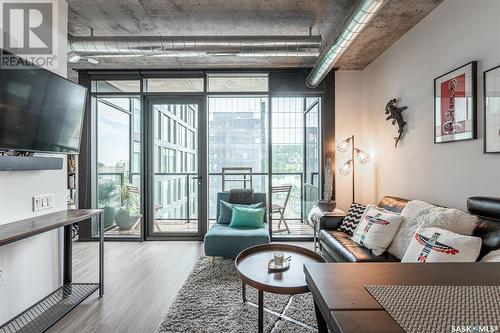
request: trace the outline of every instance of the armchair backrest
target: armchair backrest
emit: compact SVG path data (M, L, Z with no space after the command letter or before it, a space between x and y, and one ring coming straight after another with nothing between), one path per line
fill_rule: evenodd
M219 218L220 212L220 201L222 200L228 202L229 198L229 192L227 191L225 192L217 192L216 222ZM254 195L254 203L264 203L264 206L267 210L267 198L266 193L260 192L255 192ZM267 212L264 217L264 222L267 222Z

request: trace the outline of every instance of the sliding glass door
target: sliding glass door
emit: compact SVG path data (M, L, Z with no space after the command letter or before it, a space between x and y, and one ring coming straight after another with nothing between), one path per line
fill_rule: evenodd
M272 232L274 237L294 237L309 236L313 235L313 229L307 218L312 205L316 204L319 197L319 189L318 184L319 176L319 119L320 97L272 97L271 105L272 126L271 130L272 152L272 168L271 172L272 182L271 194L272 198Z
M197 98L157 97L147 97L147 121L149 125L148 136L149 141L148 176L149 199L147 203L148 215L148 237L183 236L202 237L202 218L203 212L202 191L204 191L204 177L201 171L200 149L203 145L203 126L200 127L202 117L201 112L202 100Z

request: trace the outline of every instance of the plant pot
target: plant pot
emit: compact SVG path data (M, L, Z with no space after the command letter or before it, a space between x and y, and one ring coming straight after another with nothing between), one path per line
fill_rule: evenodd
M319 201L318 202L318 207L321 211L326 212L332 212L335 210L336 206L336 201L333 200L329 201L321 200Z
M131 215L129 211L123 208L120 208L116 214L115 217L115 222L121 230L130 230L138 219L140 218L140 215L134 214Z
M107 229L115 224L115 215L117 211L117 208L113 207L103 207L103 217L104 229Z

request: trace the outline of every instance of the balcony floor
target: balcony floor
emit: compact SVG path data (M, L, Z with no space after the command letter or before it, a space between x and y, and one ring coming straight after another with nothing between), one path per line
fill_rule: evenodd
M183 220L156 220L154 231L157 232L164 232L187 233L196 233L198 229L198 224L196 220L187 223ZM281 226L281 230L277 231L278 220L273 220L274 236L313 236L313 229L309 224L300 222L300 220L294 219L288 219L286 220L290 230L290 234L285 230L283 223ZM131 230L120 230L116 225L115 227L106 231L104 236L119 237L129 237L140 236L140 225L138 228ZM210 227L216 222L214 220L210 220Z

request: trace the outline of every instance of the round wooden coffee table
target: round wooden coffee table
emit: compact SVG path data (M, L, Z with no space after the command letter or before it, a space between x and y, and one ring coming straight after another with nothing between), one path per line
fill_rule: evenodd
M266 244L252 247L245 250L240 253L235 260L235 264L237 269L238 274L243 283L243 302L247 302L246 295L246 284L250 285L258 290L258 333L263 332L264 292L268 292L278 294L287 294L291 295L305 293L309 291L305 278L303 267L305 263L322 263L326 260L318 254L310 250L301 247L285 244ZM291 255L290 268L283 272L268 272L268 263L274 256L274 252L284 252L285 258Z

